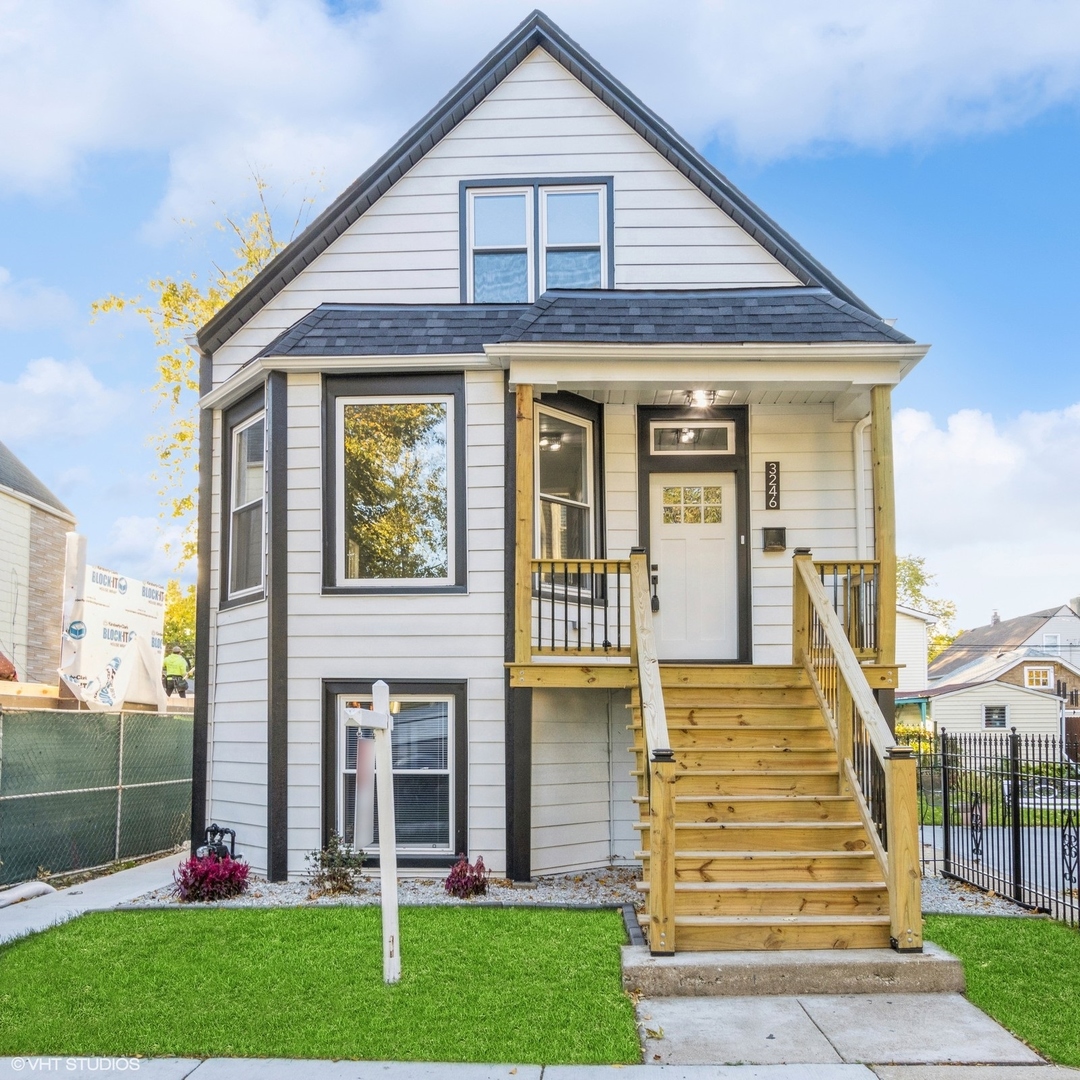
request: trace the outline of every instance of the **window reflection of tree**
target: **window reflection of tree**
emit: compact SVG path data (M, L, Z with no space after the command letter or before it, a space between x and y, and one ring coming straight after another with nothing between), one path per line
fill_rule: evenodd
M387 404L349 404L344 407L344 457L346 577L350 579L405 579L446 578L448 571L447 436L448 406L446 402L406 402Z

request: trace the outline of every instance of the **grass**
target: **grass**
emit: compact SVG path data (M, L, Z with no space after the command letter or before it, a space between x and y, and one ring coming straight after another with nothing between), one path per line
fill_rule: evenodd
M155 911L91 914L0 949L0 1055L234 1056L588 1064L636 1062L641 1059L632 1006L621 987L619 948L626 934L618 912L479 908L403 908L400 913L403 976L396 987L383 984L380 912L374 907L316 909Z
M1043 919L972 916L926 916L925 936L960 958L964 966L969 999L1049 1059L1067 1065L1080 1067L1080 935L1077 931L1061 923Z

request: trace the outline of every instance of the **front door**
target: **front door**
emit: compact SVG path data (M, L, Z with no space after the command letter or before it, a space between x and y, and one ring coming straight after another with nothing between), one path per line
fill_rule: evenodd
M659 610L654 619L659 659L665 660L729 660L738 658L738 535L735 473L678 473L656 472L650 473L650 562L656 565Z

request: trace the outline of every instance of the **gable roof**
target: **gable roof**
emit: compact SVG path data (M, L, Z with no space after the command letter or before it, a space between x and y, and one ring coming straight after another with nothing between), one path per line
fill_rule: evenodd
M355 181L198 332L198 343L203 352L213 352L310 264L506 78L535 48L543 48L804 284L826 288L843 301L871 315L875 313L662 120L537 9L517 27L392 148Z
M7 446L0 442L0 486L19 495L23 495L54 510L74 523L75 519L71 512L16 456Z
M1023 649L1016 649L1001 653L986 653L951 671L950 678L931 678L932 689L965 685L979 685L998 680L1003 675L1014 668L1021 665L1047 666L1053 664L1065 668L1080 677L1080 672L1075 665L1059 656L1048 656L1040 650L1030 647Z
M606 290L550 291L532 305L403 305L323 304L301 319L252 359L265 357L406 355L482 353L484 345L518 342L609 342L638 344L756 342L828 343L833 342L911 343L911 339L876 318L816 287L653 292Z
M1047 622L1061 611L1061 607L1055 607L965 631L929 665L929 675L930 679L942 679L991 652L997 653L1018 649L1043 627Z

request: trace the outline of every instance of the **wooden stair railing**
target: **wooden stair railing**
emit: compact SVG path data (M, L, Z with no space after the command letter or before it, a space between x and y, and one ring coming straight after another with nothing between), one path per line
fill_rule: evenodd
M793 606L793 663L804 666L837 747L840 790L853 795L888 885L891 943L900 952L922 951L921 889L915 759L912 747L897 745L863 673L848 636L821 581L809 550L797 550L794 557Z
M651 955L672 955L675 951L675 757L670 745L652 615L648 569L644 549L633 549L630 558L631 608L631 663L637 670L645 754L644 780L649 809L649 859L648 938Z

